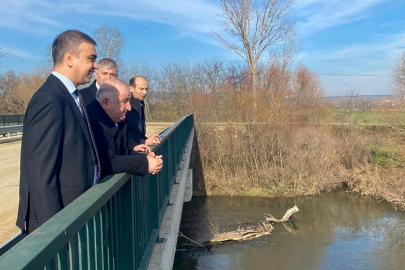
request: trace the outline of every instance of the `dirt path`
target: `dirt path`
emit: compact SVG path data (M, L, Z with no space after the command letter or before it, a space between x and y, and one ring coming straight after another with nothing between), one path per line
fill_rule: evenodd
M19 177L21 141L15 141L17 142L12 142L0 144L0 245L14 235L20 231L15 225L15 222L17 214L19 195L18 196L19 188ZM147 135L149 136L160 132L173 124L174 123L147 123Z
M15 225L18 204L19 176L20 157L21 141L0 144L0 242L1 244L20 230Z

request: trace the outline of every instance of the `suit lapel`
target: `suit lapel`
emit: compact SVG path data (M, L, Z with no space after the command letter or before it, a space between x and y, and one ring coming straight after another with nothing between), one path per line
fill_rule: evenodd
M78 107L77 104L70 93L66 87L56 76L52 75L50 75L49 79L53 81L65 95L65 97L75 116L78 122L89 145L91 146L92 144L89 132L83 116ZM93 153L94 155L94 151L90 151Z
M94 81L91 85L92 95L93 93L95 99L96 96L97 88L95 79Z

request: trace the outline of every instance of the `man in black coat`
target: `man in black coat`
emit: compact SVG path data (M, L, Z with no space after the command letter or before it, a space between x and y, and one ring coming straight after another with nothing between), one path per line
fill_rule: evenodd
M130 94L128 86L120 80L116 79L111 79L106 81L101 85L96 94L96 98L91 103L87 105L87 109L101 163L101 177L108 175L126 172L142 176L149 172L153 174L157 173L163 166L162 156L156 156L152 151L148 155L136 153L127 147L127 125L122 121L125 119L127 112L131 110L129 102Z
M148 91L148 83L145 77L140 76L136 76L130 79L129 85L131 94L130 105L131 103L131 110L127 116L126 122L128 126L129 143L129 147L132 149L136 144L140 144L151 145L160 143L161 138L157 133L149 138L146 137L145 112L144 114L145 106L144 99L146 98Z
M90 82L94 70L98 68L96 58L95 41L89 36L77 30L68 30L57 36L52 45L52 54L54 62L54 70L45 82L32 97L29 103L25 114L21 149L19 206L16 224L24 232L30 232L34 230L83 193L99 180L98 162L88 126L83 116L78 95L76 91L78 85Z
M83 97L84 101L86 105L88 104L95 98L97 89L107 80L113 78L118 78L118 68L117 63L113 60L108 58L104 58L100 60L99 59L98 64L99 68L94 72L94 81L87 87L81 90L81 93Z

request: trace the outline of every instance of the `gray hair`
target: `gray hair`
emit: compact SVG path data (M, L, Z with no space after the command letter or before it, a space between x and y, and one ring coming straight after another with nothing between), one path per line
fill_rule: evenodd
M95 46L97 45L93 38L86 34L78 30L67 30L58 35L55 39L52 44L52 54L54 65L61 63L66 52L70 51L78 57L80 53L79 46L83 43L89 43Z
M113 69L114 70L118 73L118 67L117 63L113 60L109 58L104 58L100 60L99 59L98 64L99 68Z

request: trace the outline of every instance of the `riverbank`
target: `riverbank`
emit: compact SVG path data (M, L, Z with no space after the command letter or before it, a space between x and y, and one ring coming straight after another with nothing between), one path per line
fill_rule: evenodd
M201 172L198 176L194 173L195 183L194 195L218 195L267 197L304 196L327 193L333 190L344 188L352 192L373 197L379 201L388 201L396 210L405 211L405 171L404 167L405 157L405 140L402 134L390 125L342 125L282 126L275 130L270 125L233 125L229 123L215 127L197 123L197 137L196 148L200 155Z

